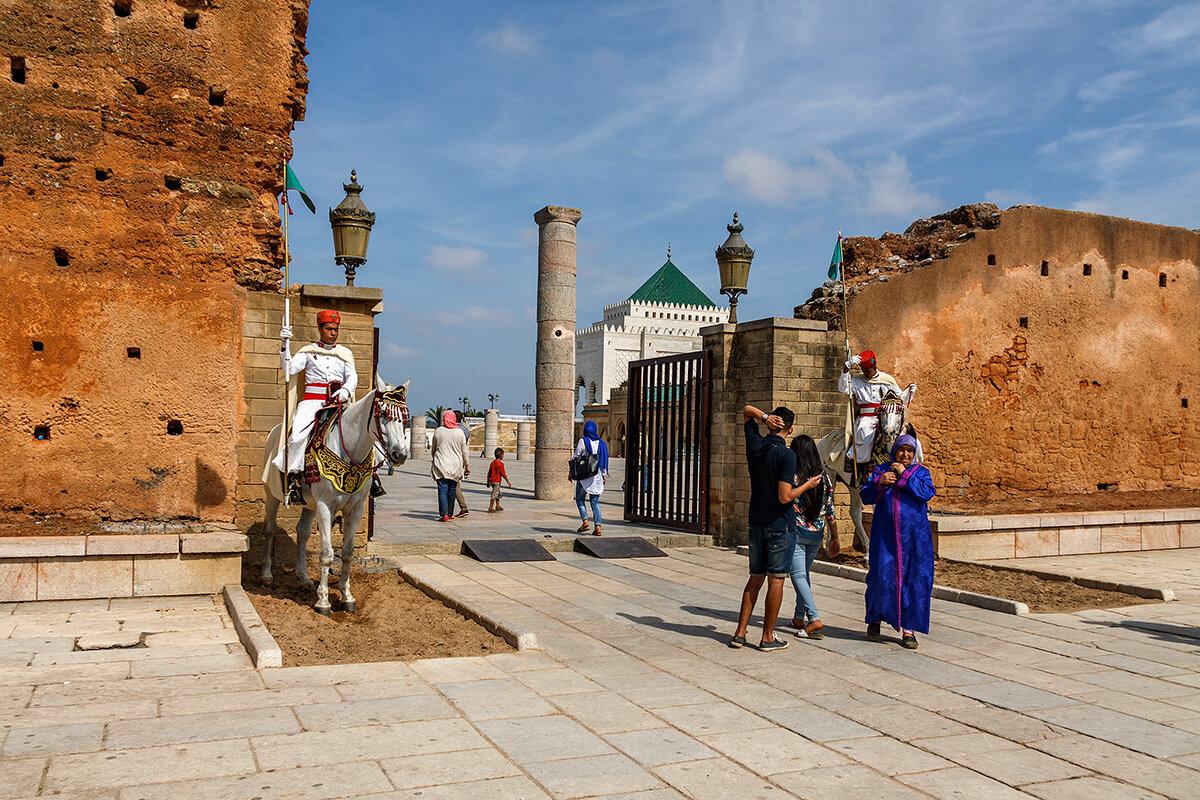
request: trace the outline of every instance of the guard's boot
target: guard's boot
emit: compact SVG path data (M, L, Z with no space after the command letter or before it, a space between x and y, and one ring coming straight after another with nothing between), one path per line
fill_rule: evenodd
M379 497L384 495L388 492L383 488L381 480L377 474L373 474L370 492L370 497Z
M303 504L302 483L303 472L289 472L287 477L289 504Z

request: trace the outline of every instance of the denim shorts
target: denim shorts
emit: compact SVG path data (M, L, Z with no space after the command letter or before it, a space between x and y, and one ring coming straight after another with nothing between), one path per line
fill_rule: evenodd
M790 575L795 546L795 532L784 527L761 527L750 525L748 535L749 573L754 576L764 575L779 577Z

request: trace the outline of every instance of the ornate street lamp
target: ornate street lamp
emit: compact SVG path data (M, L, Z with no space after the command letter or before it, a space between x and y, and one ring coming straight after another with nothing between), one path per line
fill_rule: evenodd
M338 207L329 211L330 222L333 232L335 252L335 263L344 267L348 286L354 286L355 273L357 268L365 264L370 232L374 224L376 215L368 210L359 195L363 188L356 182L356 171L352 170L350 183L342 185L347 194Z
M526 403L521 406L525 412L526 416L529 416L532 408L532 404Z
M727 225L729 236L723 244L715 250L715 254L720 273L721 285L721 293L730 296L730 312L729 321L732 325L737 323L736 307L738 302L738 296L747 293L748 276L754 252L746 243L740 234L744 228L738 221L738 214L734 213L732 225Z
M469 398L465 396L457 398L462 407L462 412L465 418L468 407L470 404Z
M488 396L490 404L488 408L494 408L494 404L496 400L498 400L500 396L496 394L489 393Z

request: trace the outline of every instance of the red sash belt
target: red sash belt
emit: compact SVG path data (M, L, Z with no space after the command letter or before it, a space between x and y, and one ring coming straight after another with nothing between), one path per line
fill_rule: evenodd
M310 383L305 385L305 393L302 398L302 401L313 400L319 400L323 401L327 399L327 391L322 391L319 393L310 392L309 389L316 389L327 390L329 383Z
M859 405L859 416L878 416L878 410L882 404L878 403L868 403Z

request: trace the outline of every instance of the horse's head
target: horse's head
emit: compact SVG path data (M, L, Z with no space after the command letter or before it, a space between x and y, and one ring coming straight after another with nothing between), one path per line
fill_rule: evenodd
M889 453L895 440L903 431L906 409L902 397L895 392L889 390L882 398L877 417L878 421L875 449L885 454Z
M377 374L373 415L376 420L385 455L391 463L396 465L403 464L409 456L409 443L405 433L405 427L411 418L406 402L406 397L409 381L400 386L394 386L383 381Z

